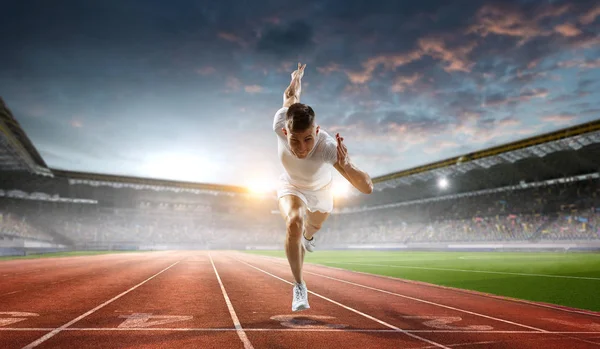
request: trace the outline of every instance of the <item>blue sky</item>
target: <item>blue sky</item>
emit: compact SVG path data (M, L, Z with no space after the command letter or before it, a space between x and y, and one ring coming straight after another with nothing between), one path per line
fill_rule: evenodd
M0 93L48 164L53 168L201 182L242 185L260 181L272 183L283 169L277 159L275 135L272 130L272 117L282 103L282 94L298 61L307 64L301 101L314 107L319 125L330 133L341 132L354 162L373 177L600 118L600 5L594 1L366 1L346 0L287 2L267 0L245 1L90 1L22 1L4 1L0 33L3 51L0 57Z

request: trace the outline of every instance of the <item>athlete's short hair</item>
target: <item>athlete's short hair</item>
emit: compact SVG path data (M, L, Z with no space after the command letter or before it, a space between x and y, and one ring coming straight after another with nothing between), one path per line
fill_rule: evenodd
M309 106L305 104L299 103L293 103L288 109L286 115L286 121L288 128L291 132L301 132L305 131L312 126L314 121L315 115L314 110Z

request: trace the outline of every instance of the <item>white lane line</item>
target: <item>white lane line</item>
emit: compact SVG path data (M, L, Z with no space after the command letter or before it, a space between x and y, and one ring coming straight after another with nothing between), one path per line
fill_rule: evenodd
M51 338L68 327L93 313L105 306L118 299L154 278L172 267L179 263L181 261L177 261L169 266L136 285L118 295L94 308L50 332L24 347L21 349L28 349L33 348Z
M600 312L595 312L584 310L579 310L574 308L555 306L549 304L502 296L490 294L472 290L440 285L414 280L384 275L370 273L331 266L322 264L305 262L305 265L309 265L351 273L366 275L372 277L382 278L399 282L418 285L426 287L430 287L475 295L482 297L490 298L499 300L526 304L538 307L548 308L565 312L581 314L596 317L600 317ZM281 257L253 255L252 256L268 259L276 260L279 262L287 261Z
M448 268L422 267L412 266L395 265L377 264L372 264L352 262L342 262L328 261L323 263L346 265L350 265L373 266L382 267L401 268L408 269L431 270L445 271L466 272L475 273L496 274L507 275L528 276L545 277L556 278L575 279L590 280L594 280L598 281L600 278L592 277L586 277L568 276L562 275L540 274L526 273L504 272L493 271L477 270L454 269Z
M383 321L369 315L347 306L326 297L316 293L312 291L307 291L316 296L335 304L369 319L379 323L387 327L403 333L411 337L428 343L436 347L441 348L450 349L450 348L441 344L427 339L414 334ZM291 285L293 285L292 283L277 276L243 261L238 259L235 259L246 265L282 281Z
M344 283L375 291L411 300L427 304L452 310L489 319L517 326L531 329L536 331L543 332L548 332L548 331L534 327L490 316L454 307L433 302L405 295L376 288L340 279L324 275L311 272L305 270L302 272L309 274L325 278Z
M242 327L226 291L218 273L210 253L209 254L209 258L215 273L221 289L232 319L237 333L239 337L243 343L245 349L253 349L253 347Z
M538 330L542 332L548 332L548 331L529 326L522 324L517 323L502 319L496 318L489 316L460 309L427 301L412 297L399 294L363 285L319 274L306 271L304 273L315 275L341 282L377 291L392 295L395 295L400 297L422 302L434 305L467 313L503 322L512 324L518 326ZM584 339L573 337L569 337L567 338L587 343L595 344L600 346L600 343L592 342Z
M475 345L484 345L491 344L502 343L506 341L482 341L480 342L472 342L456 344L449 344L450 347L470 346ZM409 349L430 349L435 347L427 346L426 347L412 348Z
M404 330L404 332L411 333L425 333L432 334L441 333L480 334L533 334L540 335L563 334L583 334L600 335L600 331L550 331L546 332L532 331L488 330ZM244 332L344 332L403 333L394 329L357 329L313 328L245 328ZM85 328L69 327L61 331L116 331L120 332L133 331L172 331L176 332L185 331L209 332L228 331L237 331L237 328L141 328L104 328L100 327L96 328ZM13 331L52 331L56 328L18 328L0 327L0 331L4 331L8 332ZM591 340L597 338L587 338Z

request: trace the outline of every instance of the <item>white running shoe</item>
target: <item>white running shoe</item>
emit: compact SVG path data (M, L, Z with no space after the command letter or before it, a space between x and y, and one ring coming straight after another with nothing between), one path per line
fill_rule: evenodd
M314 235L311 240L309 240L303 235L302 240L302 244L305 250L306 250L309 252L313 252L315 248L315 240Z
M300 284L294 282L293 294L292 311L298 311L305 310L310 308L308 301L308 294L306 286L304 283Z

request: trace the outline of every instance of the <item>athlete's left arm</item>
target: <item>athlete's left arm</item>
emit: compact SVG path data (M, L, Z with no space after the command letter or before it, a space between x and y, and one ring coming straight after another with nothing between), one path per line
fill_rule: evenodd
M365 194L371 194L373 190L373 184L371 178L366 172L362 171L350 161L346 147L343 143L343 139L338 133L336 136L337 142L338 160L334 165L337 171L349 181L356 189Z

